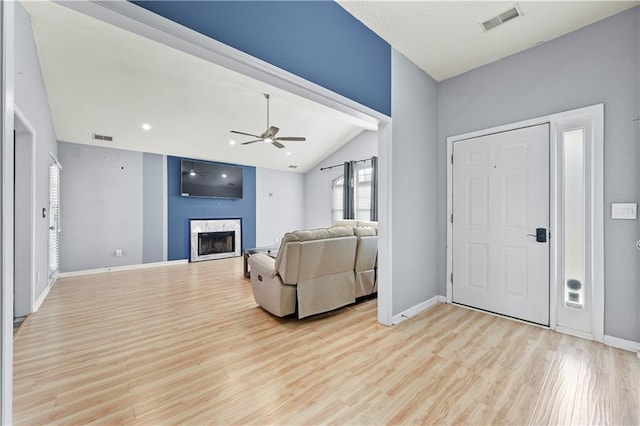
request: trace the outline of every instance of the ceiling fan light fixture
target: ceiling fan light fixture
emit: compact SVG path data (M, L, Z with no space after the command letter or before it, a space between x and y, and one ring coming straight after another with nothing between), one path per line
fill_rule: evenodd
M245 142L242 142L241 145L247 145L261 142L265 142L274 146L279 149L286 148L282 141L305 141L306 137L276 137L280 129L278 127L270 125L269 116L269 103L270 95L265 93L264 96L267 102L266 116L267 120L267 130L260 135L233 130L230 131L231 133L238 134L245 136L249 136L256 139ZM230 143L233 145L236 142Z

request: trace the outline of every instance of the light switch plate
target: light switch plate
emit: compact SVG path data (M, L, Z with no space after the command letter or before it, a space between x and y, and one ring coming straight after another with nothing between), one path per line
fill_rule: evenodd
M633 220L637 219L637 203L611 203L611 219L620 219Z

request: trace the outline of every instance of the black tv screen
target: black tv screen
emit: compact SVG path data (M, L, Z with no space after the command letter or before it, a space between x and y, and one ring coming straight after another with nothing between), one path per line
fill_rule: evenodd
M181 162L181 195L191 197L200 197L223 198L237 199L243 197L243 168L239 166L211 163L207 162L183 159Z

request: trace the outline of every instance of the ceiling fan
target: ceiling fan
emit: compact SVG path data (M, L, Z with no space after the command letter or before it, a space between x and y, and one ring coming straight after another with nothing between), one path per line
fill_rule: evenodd
M257 139L241 143L242 145L246 145L258 142L265 142L270 143L276 147L281 149L286 147L280 142L285 141L304 141L307 139L304 137L275 137L279 130L279 128L274 126L269 126L269 104L270 94L263 94L267 101L267 130L260 135L256 135L239 131L231 130L231 134L232 133L253 137Z

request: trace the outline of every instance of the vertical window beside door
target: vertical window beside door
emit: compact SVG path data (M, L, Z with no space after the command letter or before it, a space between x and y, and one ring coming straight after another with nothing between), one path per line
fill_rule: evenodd
M59 243L60 221L60 166L53 158L50 164L50 178L49 211L49 283L54 281L59 270Z
M585 197L584 142L584 131L581 127L577 129L563 131L563 160L564 202L563 206L564 216L564 290L564 302L567 307L580 309L584 308L585 266L585 208L584 201Z

